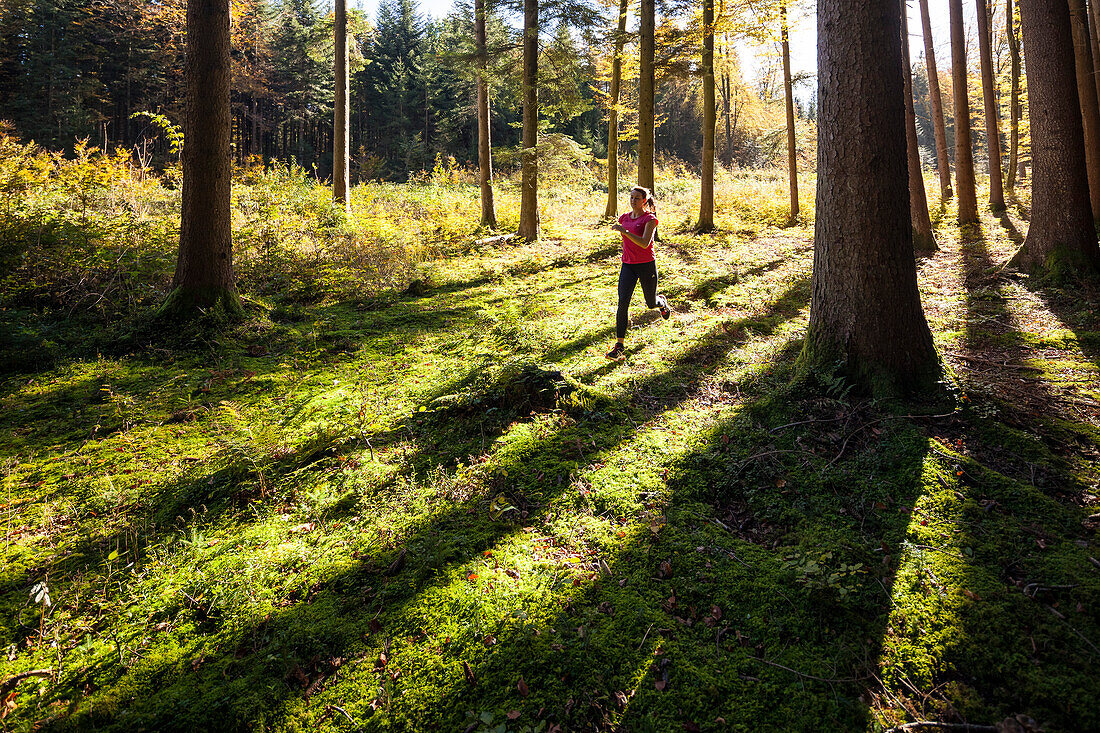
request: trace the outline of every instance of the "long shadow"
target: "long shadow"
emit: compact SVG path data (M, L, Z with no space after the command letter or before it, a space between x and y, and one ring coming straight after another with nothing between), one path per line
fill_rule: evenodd
M622 422L610 422L599 413L551 426L532 441L514 441L495 450L491 464L468 480L469 499L447 503L411 521L401 538L402 555L386 545L367 548L358 561L309 590L304 601L287 610L272 610L266 621L199 635L189 653L150 654L125 672L104 663L64 684L58 694L70 694L94 677L98 684L120 692L102 694L87 708L64 723L69 726L141 724L176 729L223 720L225 728L239 726L258 709L269 710L302 698L303 689L292 680L321 673L324 660L345 660L381 651L382 636L419 633L415 629L387 629L387 619L400 618L404 608L431 591L433 584L454 576L454 569L512 534L517 528L488 517L489 499L503 491L529 524L544 518L570 485L572 475L629 438L634 431ZM638 391L681 395L655 412L636 415L641 421L674 406L691 394L682 386L693 373L717 363L723 357L718 344L709 342L688 351L681 357L689 366L659 374L635 386ZM466 451L466 446L434 445L405 458L406 465L446 465ZM157 704L150 698L136 697L122 705L120 695L142 679L158 679ZM169 718L155 711L164 700L188 702ZM381 499L398 503L398 492ZM392 574L385 570L403 562ZM256 690L263 690L261 707Z
M868 640L881 637L890 604L880 582L890 579L895 561L883 563L882 549L896 559L909 518L902 507L919 493L927 440L909 425L882 439L852 443L843 462L828 470L820 491L777 488L818 484L812 476L837 448L820 444L821 456L801 449L811 430L781 432L753 424L764 415L751 406L700 436L699 447L653 467L669 476L650 504L650 519L631 524L632 540L589 564L561 589L551 581L544 594L557 600L560 610L534 624L498 623L480 631L493 637L490 647L475 633L458 644L453 656L469 665L469 677L454 669L405 669L410 690L432 685L437 693L418 713L425 728L457 729L469 721L462 716L470 708L492 714L484 729L504 721L506 711L519 711L518 721L532 726L543 719L567 730L691 730L720 720L737 730L850 730L866 728L866 712L860 696L879 648ZM819 558L821 540L836 537L850 546L843 557L830 558L828 570L813 572L790 558ZM797 403L772 417L815 415L833 407L814 400ZM829 571L850 565L863 568L835 588L826 581ZM883 460L892 467L885 475L867 476L864 469ZM799 348L792 342L776 359L790 365ZM434 643L410 640L404 659L414 658L417 646ZM369 719L371 709L360 703L353 714ZM679 695L680 690L705 691L705 695ZM400 728L418 721L389 720ZM761 403L775 396L755 395Z
M1100 722L1084 701L1100 692L1093 670L1099 656L1093 640L1100 637L1095 615L1071 615L1057 609L1094 601L1100 586L1086 569L1088 540L1078 499L1096 477L1094 469L1082 475L1056 446L1060 439L1047 428L1059 418L1059 404L1045 381L1018 367L1031 349L1013 314L1010 296L980 234L962 241L962 254L966 288L966 331L958 368L966 392L963 413L935 424L923 492L915 497L893 593L897 605L882 643L880 705L911 717L954 723L991 723L1022 714L1054 729L1092 729Z

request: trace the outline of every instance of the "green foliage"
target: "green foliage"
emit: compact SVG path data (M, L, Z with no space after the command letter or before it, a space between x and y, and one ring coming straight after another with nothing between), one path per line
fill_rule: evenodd
M130 119L146 119L162 133L168 141L170 154L179 157L182 153L184 141L182 126L173 124L166 116L146 111L139 111L130 115Z

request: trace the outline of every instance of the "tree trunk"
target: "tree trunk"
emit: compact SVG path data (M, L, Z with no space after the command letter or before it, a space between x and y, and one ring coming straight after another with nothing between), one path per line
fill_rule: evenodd
M1020 100L1021 57L1018 38L1014 24L1014 17L1013 0L1006 0L1006 33L1009 47L1011 84L1010 99L1010 122L1009 163L1006 177L1007 181L1006 186L1010 192L1014 189L1017 176L1017 171L1019 163L1019 141L1020 135L1019 124L1021 115Z
M948 0L949 8L952 57L952 79L955 125L955 148L956 188L958 196L958 224L963 225L979 223L977 208L975 179L973 162L967 81L967 62L961 0Z
M232 262L230 113L230 0L187 0L186 113L186 140L183 150L183 182L179 254L172 284L173 289L161 309L162 314L185 318L197 317L203 309L217 308L232 317L240 314L241 306L235 289Z
M1100 110L1096 94L1096 86L1094 81L1095 71L1092 53L1087 11L1083 0L1069 0L1070 18L1074 52L1076 76L1082 122L1087 176L1090 194L1090 207L1094 221L1100 224Z
M797 158L794 109L787 21L786 5L782 4L780 8L781 22L781 41L786 111L790 207L789 223L793 225L797 222L799 214Z
M1075 274L1095 274L1100 268L1100 253L1091 216L1082 127L1078 97L1068 3L1037 0L1020 0L1020 13L1024 44L1028 51L1027 75L1033 168L1031 221L1026 239L1011 261L1011 265L1041 277L1064 280Z
M348 206L348 191L350 175L349 164L349 64L347 42L348 35L347 28L346 0L335 0L335 86L333 144L333 193L335 201L344 205L346 211Z
M521 238L531 241L538 240L541 236L540 219L537 196L538 184L537 180L538 170L537 152L538 132L538 21L539 9L538 0L524 0L523 73L522 159L520 220L517 235Z
M953 195L951 179L951 173L941 95L928 7L928 0L920 0L920 6L931 107L931 111L936 149L937 167L940 181L941 199L949 199Z
M982 82L989 179L989 203L992 211L998 213L1005 210L1002 173L998 112L994 84L991 45L992 41L991 25L987 0L976 0L976 12Z
M492 176L489 99L487 75L487 52L485 0L475 0L475 37L477 61L477 104L478 152L481 210L481 226L496 230L497 225Z
M701 173L701 192L699 217L696 232L709 232L714 230L714 195L716 111L714 69L714 0L703 0L703 19L704 29L702 62L704 102L703 107L703 135Z
M1100 22L1097 18L1096 0L1090 0L1088 3L1088 8L1087 12L1090 32L1089 33L1092 53L1092 57L1094 64L1100 64ZM1093 75L1095 82L1097 97L1100 101L1100 73L1094 73Z
M608 197L604 217L613 220L618 214L618 134L622 57L625 38L629 5L629 0L620 0L614 56L612 62L612 71L609 104L608 141Z
M912 89L912 75L909 54L906 0L901 0L900 7L902 51L903 82L905 105L905 129L907 149L910 212L915 250L927 252L937 249L937 244L932 231L920 158L919 145L916 131L914 103Z
M654 64L655 52L655 0L641 0L639 21L640 49L638 99L638 167L637 174L638 184L653 191L654 186L655 129L654 110L655 80Z
M935 390L942 373L918 293L908 206L899 3L870 3L859 0L820 0L818 8L819 116L818 177L810 323L800 360L800 374L807 378L819 373L831 378L840 362L842 373L850 382L878 397L910 396Z

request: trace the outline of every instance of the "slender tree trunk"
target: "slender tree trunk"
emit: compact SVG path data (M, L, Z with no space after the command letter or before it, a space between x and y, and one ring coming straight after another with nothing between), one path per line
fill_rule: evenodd
M1009 164L1006 172L1007 186L1010 192L1014 189L1017 176L1020 131L1019 126L1021 116L1020 99L1021 58L1018 38L1015 26L1013 0L1006 0L1006 33L1009 45L1011 86L1010 97L1010 119Z
M349 64L347 42L348 35L347 28L346 0L335 0L335 94L333 138L333 193L335 202L342 203L347 210L350 177L349 160L349 129L350 125L349 108Z
M538 23L539 8L538 0L524 0L523 75L523 114L521 190L520 220L517 235L529 241L538 240L541 236L540 219L537 196L538 186L537 182L538 168L537 154L538 132Z
M913 232L914 248L918 251L931 251L937 248L931 225L920 158L919 145L916 131L914 103L912 89L912 74L909 54L906 0L901 0L900 7L902 51L903 85L905 104L905 131L907 143L907 151L910 211Z
M920 0L920 6L931 107L931 111L936 149L937 167L940 181L941 199L950 199L953 194L951 178L951 171L941 95L928 7L928 0Z
M979 224L977 208L975 179L973 161L967 80L967 63L961 0L948 0L949 7L952 57L952 79L955 125L955 148L956 188L958 196L958 221L960 225Z
M789 221L792 225L797 222L799 214L797 157L793 95L786 5L782 3L780 7L781 25L781 44L784 80L787 132L788 167L789 179L790 211Z
M991 210L998 213L1005 210L1001 158L998 112L994 84L991 45L992 41L991 24L987 0L976 0L976 10L983 95L989 181L989 202Z
M862 0L820 0L818 7L819 121L818 176L810 322L799 363L802 375L833 374L839 361L845 378L879 398L912 395L934 391L942 373L918 293L908 203L899 3L873 3Z
M1094 64L1100 64L1100 28L1097 17L1096 0L1089 0L1088 5L1087 13L1089 25L1089 32L1092 57ZM1098 101L1100 99L1100 73L1093 73Z
M613 58L609 106L608 139L608 197L604 217L610 219L616 218L618 211L618 155L619 111L622 59L626 30L629 5L629 0L620 0L617 30L615 40L615 49Z
M231 316L239 315L241 308L235 288L232 263L230 113L230 0L187 0L186 113L186 140L183 150L183 182L179 254L172 284L173 289L161 310L163 314L185 318L200 315L200 309L218 307Z
M703 0L703 17L704 31L702 56L703 90L704 95L702 160L701 165L701 192L699 218L696 231L701 232L709 232L714 230L714 194L716 113L714 67L714 0Z
M477 104L478 152L481 207L481 226L496 230L497 225L494 196L491 152L489 99L487 73L486 13L485 0L475 0L475 37L477 60Z
M1063 280L1075 275L1094 274L1100 269L1100 254L1090 210L1088 183L1068 3L1040 0L1019 0L1024 44L1028 54L1026 71L1028 87L1033 170L1031 221L1025 241L1009 264L1042 277Z
M655 0L640 0L640 16L639 20L640 46L638 101L638 184L651 190L654 186L655 128L654 110L655 78L654 66L655 60Z
M1100 224L1100 109L1096 95L1095 70L1092 54L1087 11L1083 0L1069 0L1069 5L1077 84L1082 122L1087 175L1090 193L1090 206L1094 221Z

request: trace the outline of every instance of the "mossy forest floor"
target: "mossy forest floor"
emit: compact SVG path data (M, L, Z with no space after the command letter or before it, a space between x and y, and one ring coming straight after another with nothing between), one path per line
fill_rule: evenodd
M916 720L995 725L1004 730L1100 730L1100 546L1096 538L1100 468L1100 293L1088 285L1056 291L999 269L1027 227L1016 209L962 236L941 211L940 252L917 258L925 309L948 370L954 403L931 410L866 402L838 382L822 395L788 388L808 310L813 225L783 229L755 225L700 237L666 226L658 261L674 313L667 323L636 300L625 362L611 362L618 235L580 225L537 245L495 244L439 260L412 289L359 300L304 303L249 298L247 322L227 332L145 335L135 346L104 343L37 369L25 360L0 391L3 561L0 571L0 680L42 669L5 691L2 730L656 731L879 730Z

